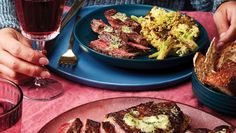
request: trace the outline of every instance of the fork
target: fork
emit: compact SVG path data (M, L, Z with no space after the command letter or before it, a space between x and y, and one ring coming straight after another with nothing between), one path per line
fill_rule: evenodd
M75 66L77 63L78 58L77 57L73 51L74 50L72 50L75 38L74 37L73 32L72 32L70 37L69 44L67 51L63 53L59 59L58 64L61 65L70 65ZM80 20L80 16L78 16L75 21L77 22L75 22L73 27L74 27L76 23Z

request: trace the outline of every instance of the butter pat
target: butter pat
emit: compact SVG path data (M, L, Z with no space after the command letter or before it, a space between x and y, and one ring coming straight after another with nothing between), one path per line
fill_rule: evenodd
M155 133L156 128L157 129L161 129L166 130L171 126L169 118L167 115L161 115L163 114L159 115L146 117L139 118L135 118L132 114L131 116L131 113L127 113L126 115L125 113L124 119L123 117L124 122L132 128L140 129L142 132L149 133Z

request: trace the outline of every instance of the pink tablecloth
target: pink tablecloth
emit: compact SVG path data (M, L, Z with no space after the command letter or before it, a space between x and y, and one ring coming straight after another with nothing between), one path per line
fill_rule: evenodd
M162 98L180 102L193 106L211 113L231 123L236 127L236 118L231 118L227 116L222 115L210 109L198 102L192 91L191 80L185 82L171 87L160 90L153 91L137 92L123 92L113 91L89 87L84 85L72 82L56 76L54 77L59 80L64 86L65 90L65 94L62 96L54 100L45 102L39 101L35 101L27 99L24 99L23 104L22 132L25 133L37 132L39 129L52 119L58 115L72 108L82 104L101 99L116 97L131 96ZM217 35L217 31L211 13L201 12L188 12L189 15L197 19L207 30L210 38Z

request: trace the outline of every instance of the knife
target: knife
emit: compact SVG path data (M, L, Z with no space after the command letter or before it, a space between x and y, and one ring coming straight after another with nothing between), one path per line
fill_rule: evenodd
M76 14L81 8L82 7L85 0L75 0L73 4L68 12L62 20L61 25L61 30L63 30L63 29L68 23Z
M62 20L61 24L61 28L60 31L62 31L68 23L77 13L81 8L82 7L85 0L75 0L73 4L68 12ZM55 42L57 40L55 39L51 40L46 42L47 45L45 45L45 49L49 52L46 53L51 53L52 48L51 48Z

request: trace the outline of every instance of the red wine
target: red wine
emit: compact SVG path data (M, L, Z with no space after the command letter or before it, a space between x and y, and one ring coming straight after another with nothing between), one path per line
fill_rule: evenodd
M16 10L17 8L17 14L22 30L28 34L33 35L48 35L56 31L59 27L62 13L63 13L63 9L65 1L66 0L15 0Z

